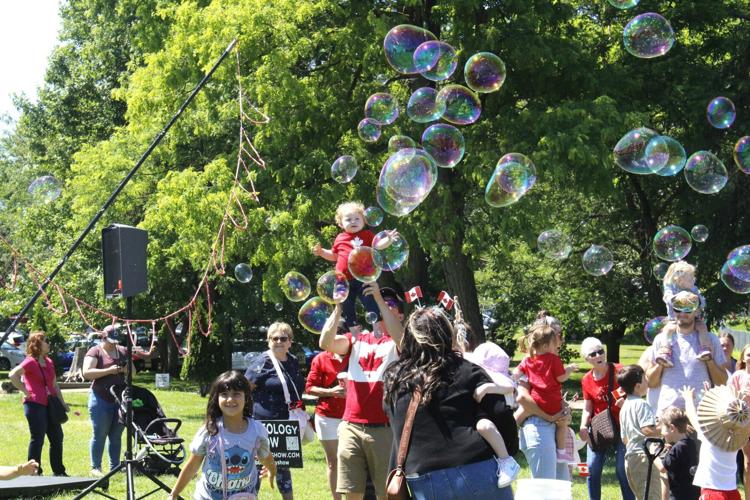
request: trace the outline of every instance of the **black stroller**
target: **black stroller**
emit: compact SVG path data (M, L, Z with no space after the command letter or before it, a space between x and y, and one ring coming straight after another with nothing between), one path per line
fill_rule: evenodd
M184 440L176 434L182 424L181 419L167 418L153 393L147 389L137 386L132 386L133 434L135 438L133 445L133 456L142 463L144 471L154 474L168 474L179 475L180 467L186 456ZM123 394L126 388L126 384L117 384L110 389L119 406L118 419L125 426L125 407Z

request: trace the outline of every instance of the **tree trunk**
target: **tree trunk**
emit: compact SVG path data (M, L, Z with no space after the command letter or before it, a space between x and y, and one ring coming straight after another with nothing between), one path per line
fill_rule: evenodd
M470 257L462 253L463 232L451 245L451 255L443 259L443 270L450 294L458 296L465 321L470 325L477 338L477 342L482 344L486 339L478 301L476 285Z
M604 340L606 345L607 355L607 362L617 363L620 359L619 352L620 344L625 333L626 325L623 323L615 327L615 329L604 336Z

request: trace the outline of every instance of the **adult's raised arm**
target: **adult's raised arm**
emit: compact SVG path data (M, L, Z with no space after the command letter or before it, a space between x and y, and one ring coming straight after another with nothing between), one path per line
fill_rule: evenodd
M403 326L400 320L391 310L387 303L381 295L379 285L375 282L366 284L363 288L363 294L372 296L379 308L381 317L388 335L393 339L397 346L400 346L403 336Z
M327 320L321 332L319 343L320 348L326 351L341 355L345 355L349 352L350 346L350 340L345 336L335 334L342 314L342 307L340 303L336 303L334 311Z

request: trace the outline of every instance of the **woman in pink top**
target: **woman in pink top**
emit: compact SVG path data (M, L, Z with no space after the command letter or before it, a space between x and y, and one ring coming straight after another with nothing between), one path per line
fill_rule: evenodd
M24 394L24 413L28 423L31 438L28 449L28 460L35 460L40 465L45 433L50 441L50 465L55 476L67 476L63 462L63 440L64 436L61 424L51 420L48 410L48 395L57 395L68 409L68 405L64 402L62 394L57 383L55 370L53 362L47 355L49 351L49 346L45 333L40 331L31 333L27 341L26 351L27 355L26 359L9 373L9 377L14 386ZM42 476L42 468L38 467L38 474Z

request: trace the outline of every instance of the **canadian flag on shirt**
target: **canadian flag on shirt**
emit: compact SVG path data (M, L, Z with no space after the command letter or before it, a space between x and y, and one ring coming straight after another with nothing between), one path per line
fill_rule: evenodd
M444 291L441 291L437 298L439 302L447 312L448 311L451 310L454 304L454 301L448 293Z
M410 303L418 299L423 297L422 291L420 286L415 286L407 292L405 298L407 303Z
M576 466L579 476L584 477L589 476L589 468L587 464L585 463L577 463Z

